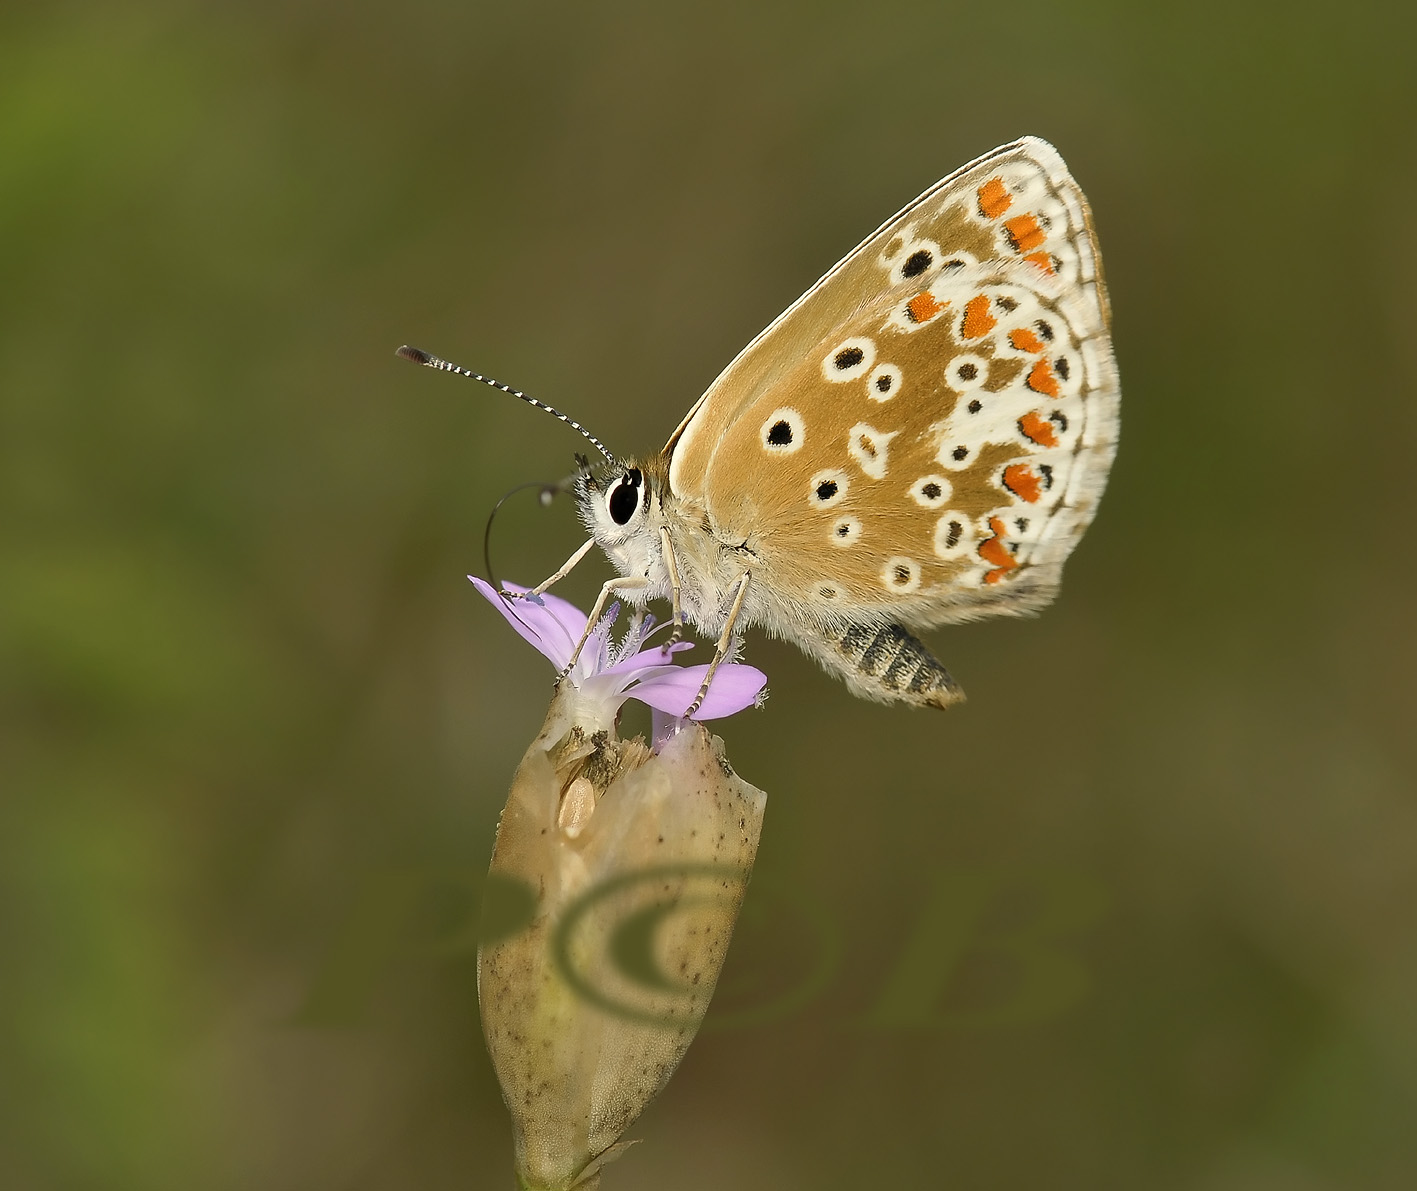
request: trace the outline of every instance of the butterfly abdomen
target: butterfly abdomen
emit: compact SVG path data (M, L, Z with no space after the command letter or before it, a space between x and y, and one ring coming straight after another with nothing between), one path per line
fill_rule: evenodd
M946 669L919 640L898 624L845 623L825 630L810 651L828 668L838 673L858 695L881 702L900 702L942 708L963 700L965 694Z

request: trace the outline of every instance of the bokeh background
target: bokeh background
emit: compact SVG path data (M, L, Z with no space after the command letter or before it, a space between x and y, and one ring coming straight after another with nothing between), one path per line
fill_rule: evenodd
M546 705L551 672L470 590L489 506L514 483L564 476L577 443L563 428L511 401L394 359L406 339L503 378L579 415L616 448L655 448L728 358L867 231L949 169L1026 131L1054 140L1093 200L1111 285L1124 396L1121 451L1101 513L1046 615L932 634L971 702L942 716L859 703L783 645L751 639L774 698L722 728L738 771L770 794L759 866L714 1016L606 1188L1016 1187L1316 1191L1417 1185L1417 776L1414 522L1417 8L1400 4L871 3L200 3L7 5L0 20L0 1178L6 1189L435 1189L511 1186L509 1126L479 1037L471 937L499 806ZM498 570L529 582L547 573L578 541L572 510L519 497L497 524ZM566 584L584 602L608 571L600 560Z

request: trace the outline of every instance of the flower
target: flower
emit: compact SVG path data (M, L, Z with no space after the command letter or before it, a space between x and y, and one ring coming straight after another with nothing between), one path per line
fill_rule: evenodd
M635 619L616 645L610 638L615 609L594 625L575 664L555 690L543 727L524 755L500 818L484 904L484 937L478 949L478 990L484 1036L512 1121L518 1186L525 1191L596 1191L603 1166L625 1150L624 1134L668 1081L696 1034L717 981L756 854L767 796L733 772L720 739L683 717L709 669L675 665L671 656L692 645L644 646L652 622ZM565 670L589 618L555 595L511 600L474 577L479 592L559 670ZM755 703L766 676L748 665L722 664L693 720L726 716ZM616 734L617 711L632 696L650 705L656 716L655 747ZM514 929L493 928L497 890L522 907ZM676 732L660 732L664 716L675 716Z
M632 623L617 646L612 644L610 634L618 609L616 604L594 627L567 678L583 697L603 702L610 719L627 697L638 699L657 711L681 720L702 685L709 665L679 666L669 660L672 655L694 647L688 642L641 648L654 623L652 616ZM500 611L515 630L551 661L558 671L564 670L587 625L587 617L571 603L550 593L526 599L510 600L477 576L468 576L479 592ZM766 675L754 667L738 663L721 663L702 703L689 718L700 721L726 717L755 704L766 683ZM505 589L521 595L530 589L506 583Z

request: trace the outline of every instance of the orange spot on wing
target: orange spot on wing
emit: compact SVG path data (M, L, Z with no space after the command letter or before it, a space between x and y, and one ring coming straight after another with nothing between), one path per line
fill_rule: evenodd
M989 301L988 295L980 294L973 298L966 304L962 330L963 337L967 339L979 338L986 334L996 325L997 320L988 313Z
M1004 185L1001 178L996 176L985 183L978 191L979 208L982 215L989 220L993 220L1006 211L1013 201Z
M1023 253L1030 252L1044 243L1046 236L1033 214L1023 214L1005 222L1004 226L1013 245L1018 252Z
M1058 397L1060 391L1057 380L1050 364L1047 360L1038 360L1031 370L1026 381L1027 386L1034 391L1054 398Z
M1035 503L1039 498L1041 491L1041 479L1027 464L1015 464L1005 468L1003 475L1003 483L1006 488L1026 502Z
M1055 274L1052 255L1046 252L1040 251L1026 255L1024 259L1034 264L1046 273Z
M1019 565L1004 545L1005 526L999 517L991 517L989 523L990 529L994 536L983 541L978 548L979 555L994 568L985 574L985 582L992 584L998 582Z
M1044 351L1044 344L1037 335L1027 328L1019 328L1009 333L1009 339L1012 346L1019 350L1034 353Z
M910 300L906 307L908 315L914 323L924 323L937 315L945 307L928 291L923 291Z
M1035 444L1046 447L1056 447L1057 439L1052 423L1042 417L1035 411L1030 411L1019 419L1018 425L1022 433Z

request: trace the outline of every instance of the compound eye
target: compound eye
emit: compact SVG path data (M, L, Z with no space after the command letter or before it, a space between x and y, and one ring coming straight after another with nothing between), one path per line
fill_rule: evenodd
M633 473L622 478L610 493L607 502L609 513L616 524L625 525L635 513L639 502L638 473Z

